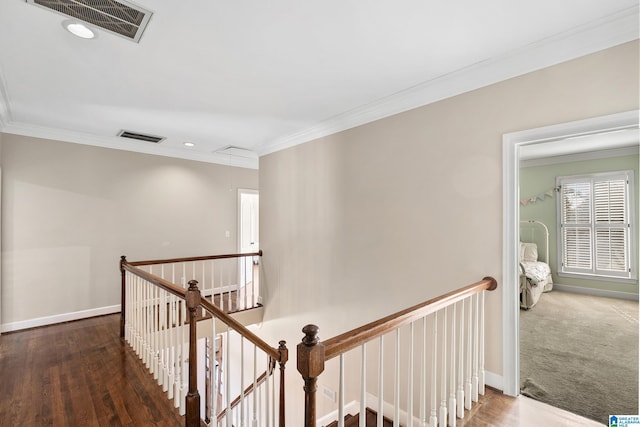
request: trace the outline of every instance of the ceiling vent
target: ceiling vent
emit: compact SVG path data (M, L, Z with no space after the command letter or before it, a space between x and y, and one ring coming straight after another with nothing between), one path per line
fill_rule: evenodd
M43 7L66 16L71 17L125 38L138 42L152 14L151 12L125 1L105 0L25 0L29 3Z
M158 143L165 139L165 137L155 136L156 135L145 134L123 130L118 133L119 137L127 138L147 142Z
M256 158L258 157L257 153L251 150L245 148L234 146L228 146L221 149L215 151L215 153L220 154L239 157L250 158Z

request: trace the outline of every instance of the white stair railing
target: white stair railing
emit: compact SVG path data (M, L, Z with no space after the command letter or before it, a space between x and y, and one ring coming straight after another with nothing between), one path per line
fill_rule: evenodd
M305 427L316 427L338 420L338 426L344 426L345 402L360 410L360 427L365 426L365 409L370 408L378 413L377 426L382 427L384 417L392 421L395 426L445 427L449 425L455 427L457 419L464 416L463 404L468 402L469 410L484 392L484 291L497 288L496 280L488 277L476 283L324 341L319 340L317 326L309 325L302 329L306 336L298 346L298 368L305 382ZM316 414L315 390L321 371L323 388L338 390L338 398L333 408L329 407L321 417ZM376 384L375 395L368 394L367 384ZM338 372L337 376L327 375L331 372ZM359 372L360 378L353 376Z
M261 252L257 253L204 256L197 257L142 261L131 262L130 264L161 278L186 289L189 280L196 280L202 296L213 302L226 313L249 309L261 306L260 283L259 284L260 275L259 271Z
M186 416L186 426L200 425L200 414L204 414L205 421L211 425L222 426L284 426L284 367L288 357L284 341L276 348L271 347L210 301L201 296L197 281L189 280L187 289L153 273L168 275L165 264L151 263L145 270L127 261L123 256L121 263L123 294L123 318L121 334L138 356L181 414ZM198 352L203 356L198 364ZM176 271L172 266L171 275Z

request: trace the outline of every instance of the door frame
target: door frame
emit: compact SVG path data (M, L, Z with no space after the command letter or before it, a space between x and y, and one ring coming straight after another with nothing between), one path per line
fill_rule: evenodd
M585 135L630 128L637 128L639 124L639 110L634 110L615 114L504 134L503 139L503 255L502 313L503 323L502 333L503 351L503 393L514 397L519 394L520 377L519 356L519 299L518 282L519 202L519 149L523 146Z

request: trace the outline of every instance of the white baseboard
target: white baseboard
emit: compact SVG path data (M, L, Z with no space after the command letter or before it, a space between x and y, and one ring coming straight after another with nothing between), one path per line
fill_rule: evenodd
M485 384L489 386L498 390L503 391L504 389L504 380L502 375L499 375L492 372L486 371L485 372Z
M639 294L629 293L625 292L613 291L598 289L587 288L569 285L554 283L553 288L555 290L596 296L629 300L638 301L639 299Z
M43 326L70 321L109 314L120 312L120 304L115 305L91 309L55 315L2 324L0 330L2 333L9 332Z

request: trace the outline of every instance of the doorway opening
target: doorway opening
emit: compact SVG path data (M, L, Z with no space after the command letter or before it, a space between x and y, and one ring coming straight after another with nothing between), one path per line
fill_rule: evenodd
M638 110L621 113L512 133L503 135L503 284L502 288L503 310L503 390L506 395L517 396L520 390L519 341L519 313L520 307L519 284L519 246L520 196L519 192L520 182L519 173L521 150L525 148L543 148L545 143L549 147L558 147L558 144L567 143L579 137L638 128ZM590 150L597 150L595 146Z
M239 253L255 253L259 251L259 194L258 190L242 189L238 189L238 247ZM254 265L257 261L249 262L249 258L243 256L240 260L239 271L239 288L245 287L249 283L253 283Z

